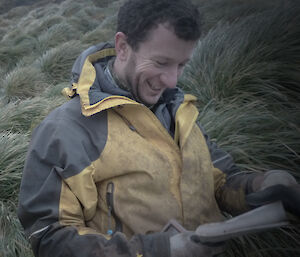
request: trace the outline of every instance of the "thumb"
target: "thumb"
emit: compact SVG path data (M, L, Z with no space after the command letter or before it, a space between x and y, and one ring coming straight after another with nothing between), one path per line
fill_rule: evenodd
M246 195L246 199L247 203L251 206L256 207L270 203L276 201L281 200L282 197L281 192L285 190L285 186L281 185L274 185L263 190L259 191Z

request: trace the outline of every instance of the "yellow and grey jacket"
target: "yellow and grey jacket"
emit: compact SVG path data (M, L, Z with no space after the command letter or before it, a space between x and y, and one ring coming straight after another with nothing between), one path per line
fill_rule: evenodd
M49 114L45 119L34 131L23 173L19 202L18 214L36 256L76 257L107 256L169 256L169 235L160 232L169 219L175 219L188 229L193 231L200 224L222 220L220 208L227 211L244 209L243 198L247 185L235 187L227 187L229 177L233 177L239 171L232 161L231 157L211 143L208 137L196 123L198 112L194 104L196 99L191 95L186 95L178 88L166 90L157 104L150 109L134 100L130 93L121 89L110 81L104 73L108 60L114 56L114 48L109 44L99 44L88 49L78 57L73 67L72 88L64 91L72 99Z

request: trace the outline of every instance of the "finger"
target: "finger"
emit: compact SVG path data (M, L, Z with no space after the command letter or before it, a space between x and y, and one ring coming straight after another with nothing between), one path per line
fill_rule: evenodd
M299 185L293 186L275 185L260 191L247 195L246 200L249 205L253 207L257 207L263 205L268 204L268 203L280 200L283 204L286 210L294 214L295 215L300 216L300 187Z
M275 201L282 200L282 195L281 193L285 190L285 186L281 185L274 185L276 186L272 186L260 191L246 195L246 199L247 203L251 206L256 207L270 203Z

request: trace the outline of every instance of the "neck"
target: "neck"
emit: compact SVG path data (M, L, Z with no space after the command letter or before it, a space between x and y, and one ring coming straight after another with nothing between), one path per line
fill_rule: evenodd
M124 81L122 71L125 69L123 69L119 59L117 58L116 58L112 65L112 70L113 76L115 76L118 80L118 82L122 82Z
M124 78L123 80L122 72L120 71L124 70L120 67L120 63L116 58L112 63L109 68L113 78L114 79L116 84L122 89L127 91L130 92L130 87L126 84Z

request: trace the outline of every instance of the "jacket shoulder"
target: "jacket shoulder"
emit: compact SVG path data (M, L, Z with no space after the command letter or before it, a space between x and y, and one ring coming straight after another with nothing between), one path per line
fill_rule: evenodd
M88 117L81 114L81 110L79 97L75 97L66 103L52 111L39 125L34 131L31 142L29 152L36 152L43 153L53 165L66 166L70 165L70 174L64 174L67 176L75 175L89 165L99 157L105 146L107 138L107 113L104 111Z

